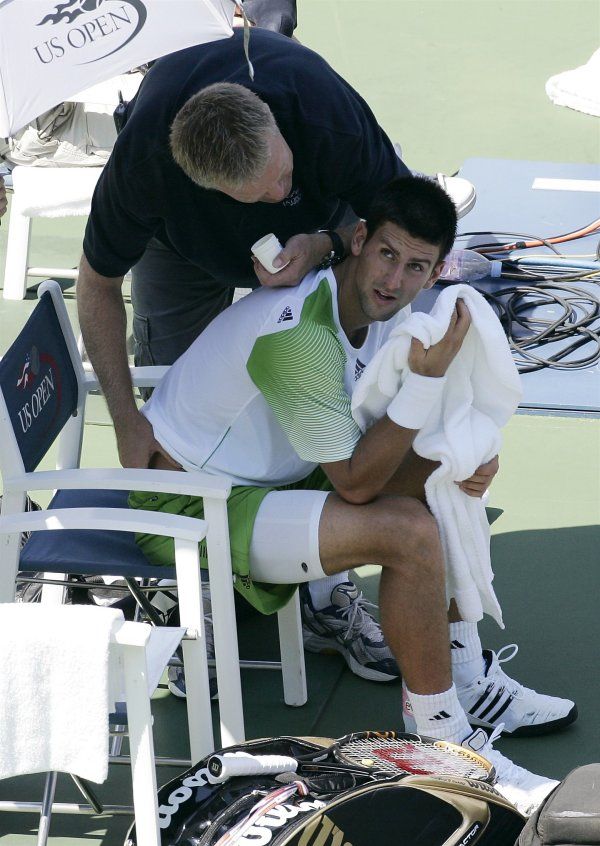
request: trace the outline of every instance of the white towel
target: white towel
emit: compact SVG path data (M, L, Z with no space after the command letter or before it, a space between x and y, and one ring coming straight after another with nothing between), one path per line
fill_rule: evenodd
M550 77L546 83L545 89L548 96L556 105L568 107L591 115L600 116L600 49L597 49L586 64Z
M102 171L102 167L75 167L53 168L18 166L12 170L14 193L13 203L17 202L20 213L29 217L55 217L78 216L89 214L92 196L97 182Z
M443 289L430 314L413 313L392 332L390 338L368 365L356 387L352 399L352 412L362 431L384 414L390 401L397 394L408 372L408 356L412 337L418 338L427 347L438 342L446 332L457 298L464 299L472 318L472 324L459 352L448 369L446 383L440 399L414 441L414 450L421 456L442 463L427 480L425 492L428 504L437 521L445 557L448 599L454 597L465 621L477 621L487 612L503 627L501 610L492 586L493 575L489 549L489 526L481 499L467 496L453 483L470 477L478 467L498 453L501 441L500 429L515 412L522 394L519 377L501 326L492 309L478 292L466 285L456 285Z
M113 705L109 696L109 660L111 636L123 623L122 611L90 606L71 606L15 603L0 605L0 779L27 773L55 771L70 772L97 783L106 780L108 765L108 714Z

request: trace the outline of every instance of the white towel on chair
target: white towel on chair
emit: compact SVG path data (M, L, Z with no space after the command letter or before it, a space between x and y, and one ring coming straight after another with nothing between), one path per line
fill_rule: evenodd
M69 772L98 783L106 780L108 765L108 714L113 705L109 696L109 662L111 636L123 623L122 611L88 606L71 606L15 603L0 605L0 779L22 774L53 771Z
M457 298L463 298L470 312L472 323L460 351L448 369L446 383L438 404L416 437L413 447L419 455L442 463L427 480L425 492L428 504L437 521L445 557L448 598L454 597L465 621L477 621L487 612L503 627L501 610L492 586L493 575L489 549L489 527L482 499L467 496L453 483L470 477L478 467L498 453L501 441L500 429L514 413L521 397L520 380L501 326L492 309L478 292L466 285L454 285L442 291L430 314L413 313L393 331L389 339L365 369L352 397L352 412L362 431L384 414L392 398L397 394L408 372L408 356L412 337L416 337L427 347L438 342L446 332Z
M17 202L20 213L28 217L59 217L89 215L92 196L97 182L102 171L102 167L74 167L52 168L17 166L12 171L14 194L13 203Z

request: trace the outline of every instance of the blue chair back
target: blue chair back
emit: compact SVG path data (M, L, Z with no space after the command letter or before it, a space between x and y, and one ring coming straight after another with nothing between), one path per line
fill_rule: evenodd
M78 380L51 294L45 292L16 339L0 362L0 386L26 473L35 469L77 407L78 399Z

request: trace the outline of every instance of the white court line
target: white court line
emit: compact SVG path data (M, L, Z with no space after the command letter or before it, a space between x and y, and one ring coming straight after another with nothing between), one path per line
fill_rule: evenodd
M591 192L600 192L600 180L584 179L569 179L547 178L535 178L532 187L533 189L548 190L576 191Z

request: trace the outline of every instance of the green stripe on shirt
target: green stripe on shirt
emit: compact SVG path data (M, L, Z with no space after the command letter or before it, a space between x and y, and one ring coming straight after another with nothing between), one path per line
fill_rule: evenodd
M330 286L324 278L318 287L304 302L299 323L295 327L263 335L256 340L247 363L248 373L265 398L297 453L303 460L321 463L342 460L351 457L361 433L351 414L349 397L344 386L346 355L338 336L338 330L334 320Z

